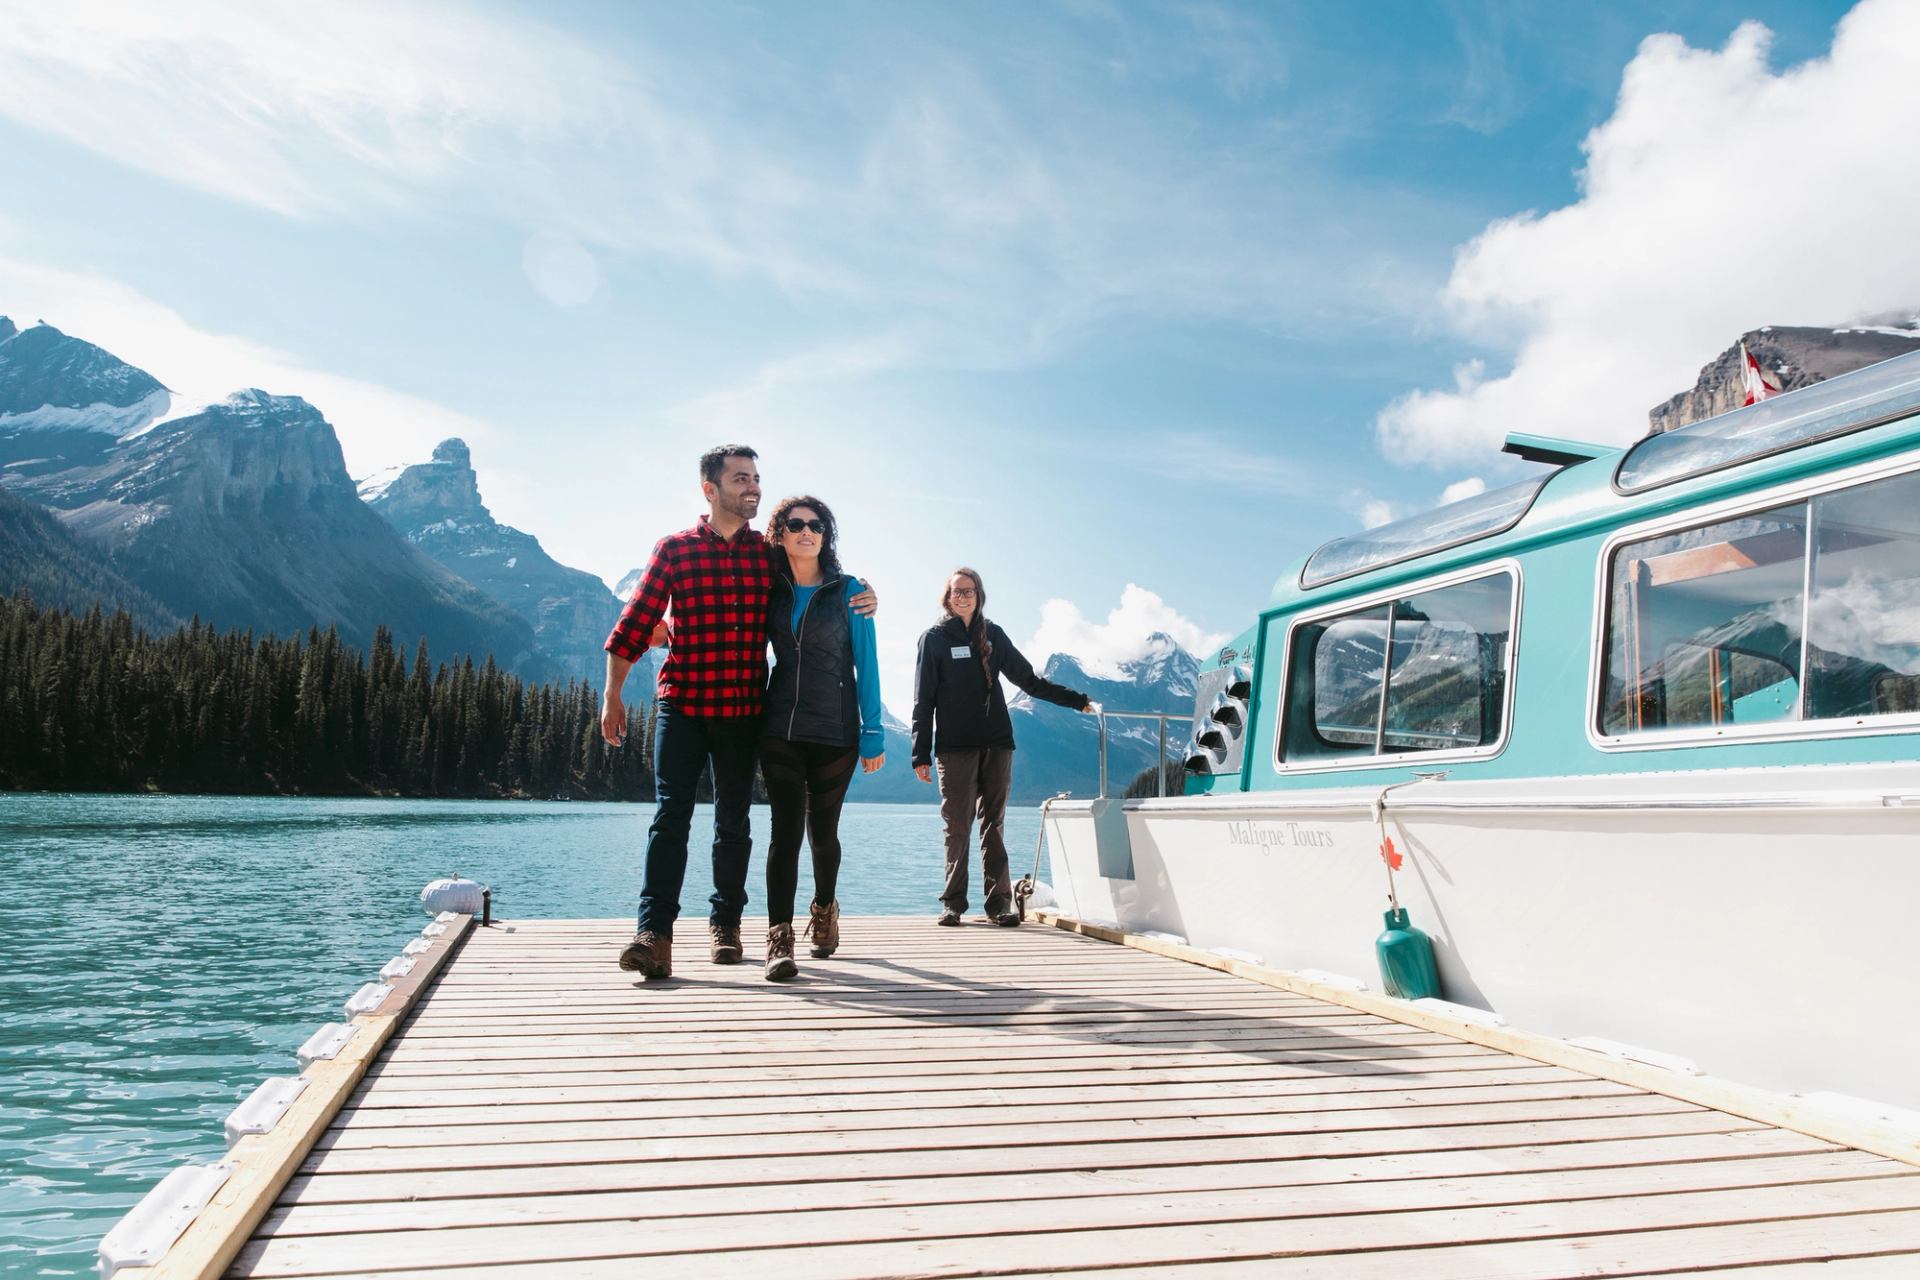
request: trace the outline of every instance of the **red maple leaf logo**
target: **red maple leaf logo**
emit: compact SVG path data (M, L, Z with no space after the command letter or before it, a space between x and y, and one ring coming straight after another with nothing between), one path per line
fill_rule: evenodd
M1380 851L1381 856L1390 870L1399 870L1403 864L1404 859L1402 854L1398 851L1390 837L1386 837L1383 841Z

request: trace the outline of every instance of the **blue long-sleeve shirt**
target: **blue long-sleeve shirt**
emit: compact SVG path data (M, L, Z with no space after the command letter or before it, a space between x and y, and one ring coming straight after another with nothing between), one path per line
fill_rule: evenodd
M865 589L865 583L855 578L852 588L847 592L851 645L861 723L859 751L863 758L876 757L884 752L883 708L878 674L876 630L871 616L864 616L852 609L850 597ZM818 587L794 584L791 623L797 630L806 607Z

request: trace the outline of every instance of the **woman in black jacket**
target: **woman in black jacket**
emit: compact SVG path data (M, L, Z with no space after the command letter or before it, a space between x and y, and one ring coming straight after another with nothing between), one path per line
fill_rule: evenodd
M962 566L950 575L941 594L942 620L922 635L918 654L912 728L912 762L916 775L926 783L938 767L945 840L946 874L940 925L958 925L967 906L970 827L976 813L980 824L986 917L1001 926L1017 926L1003 835L1004 814L1010 786L1014 737L999 677L1003 675L1032 697L1088 713L1099 709L1087 696L1041 678L998 626L985 619L985 590L978 572Z
M793 922L802 834L811 848L815 890L807 927L815 959L832 956L839 944L839 910L835 893L841 853L838 829L841 808L856 765L870 774L884 765L883 711L878 680L874 622L850 608L849 598L865 587L842 572L837 553L837 525L829 508L816 497L802 496L782 500L767 525L776 570L769 598L768 633L774 652L762 729L760 761L772 812L766 876L769 924L765 977L776 982L797 976Z

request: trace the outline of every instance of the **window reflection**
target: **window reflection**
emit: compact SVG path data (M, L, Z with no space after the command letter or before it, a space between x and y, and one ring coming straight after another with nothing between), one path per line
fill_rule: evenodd
M1797 504L1752 516L1624 545L1613 554L1605 730L1613 734L1682 726L1713 726L1797 717L1806 507Z
M1501 573L1300 627L1294 632L1282 739L1284 760L1293 764L1406 753L1471 749L1496 744L1501 736L1508 672L1514 577Z
M1857 486L1753 515L1621 546L1611 561L1602 729L1608 734L1805 720L1855 719L1920 711L1920 475L1910 474Z
M1837 493L1816 500L1814 586L1808 616L1808 714L1816 718L1872 716L1916 711L1920 692L1920 474L1909 474Z

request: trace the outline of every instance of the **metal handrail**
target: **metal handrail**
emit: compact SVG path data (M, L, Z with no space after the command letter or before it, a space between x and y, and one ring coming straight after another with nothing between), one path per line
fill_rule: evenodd
M1016 909L1023 923L1027 918L1027 905L1034 893L1038 884L1037 876L1045 838L1045 822L1048 810L1055 801L1069 798L1071 793L1063 791L1054 794L1043 801L1040 807L1040 823L1037 835L1033 866L1029 875L1016 882L1014 889Z
M1189 721L1191 714L1159 712L1155 713L1112 711L1103 709L1096 713L1098 724L1099 797L1103 799L1110 797L1108 770L1108 741L1106 720L1110 718L1158 720L1158 748L1156 768L1156 797L1166 796L1166 762L1167 724L1169 720Z

